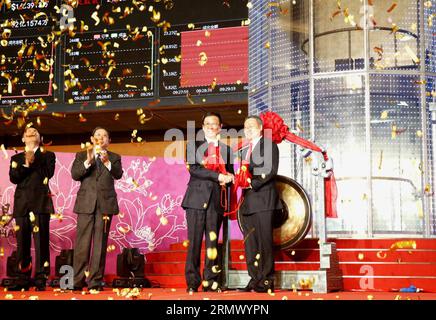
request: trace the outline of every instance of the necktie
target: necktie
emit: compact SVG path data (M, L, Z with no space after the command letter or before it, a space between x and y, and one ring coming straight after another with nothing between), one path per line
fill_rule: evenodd
M96 164L98 171L100 171L102 167L103 164L100 158L100 154L97 154L96 157Z

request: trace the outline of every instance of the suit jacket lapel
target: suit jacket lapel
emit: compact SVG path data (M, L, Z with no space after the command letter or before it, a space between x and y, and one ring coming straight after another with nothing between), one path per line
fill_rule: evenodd
M254 163L253 159L253 155L257 155L257 157L263 157L264 155L264 140L263 136L262 136L259 141L253 149L250 158L250 166L251 168L256 165L260 165L260 163Z

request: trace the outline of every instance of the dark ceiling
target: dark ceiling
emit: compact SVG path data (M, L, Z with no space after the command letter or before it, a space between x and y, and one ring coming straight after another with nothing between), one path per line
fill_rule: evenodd
M244 119L247 115L247 104L221 105L197 105L177 107L142 108L145 123L141 125L137 110L113 110L107 111L103 109L92 112L82 112L82 121L80 121L79 113L55 114L50 113L30 114L26 119L26 123L33 123L45 138L45 142L50 141L55 145L65 145L76 144L88 140L91 132L97 126L103 126L111 132L112 143L130 142L132 130L138 130L138 136L145 133L148 141L163 141L165 131L172 128L186 129L187 121L195 121L197 129L201 126L202 116L207 112L211 111L220 113L223 119L224 128L233 128L238 129L242 128ZM22 128L18 128L17 121L15 118L12 123L0 125L0 142L7 147L22 146L21 137ZM40 121L40 127L37 123L38 116ZM7 123L7 119L2 122Z

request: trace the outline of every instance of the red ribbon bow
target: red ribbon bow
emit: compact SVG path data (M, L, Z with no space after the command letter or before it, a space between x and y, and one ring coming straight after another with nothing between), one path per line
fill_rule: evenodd
M312 142L304 139L290 132L288 127L285 124L283 119L276 113L268 111L260 115L263 123L264 136L271 138L277 144L285 140L292 142L308 149L322 153L323 157L326 162L329 159L326 152ZM336 206L337 196L337 188L333 172L332 170L330 177L324 178L325 196L325 213L326 217L337 218L337 210Z

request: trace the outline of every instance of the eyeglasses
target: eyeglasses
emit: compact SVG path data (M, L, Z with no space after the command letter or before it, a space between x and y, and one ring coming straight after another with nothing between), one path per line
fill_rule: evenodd
M218 127L221 125L218 123L204 123L203 126L209 127L207 126L212 127Z

